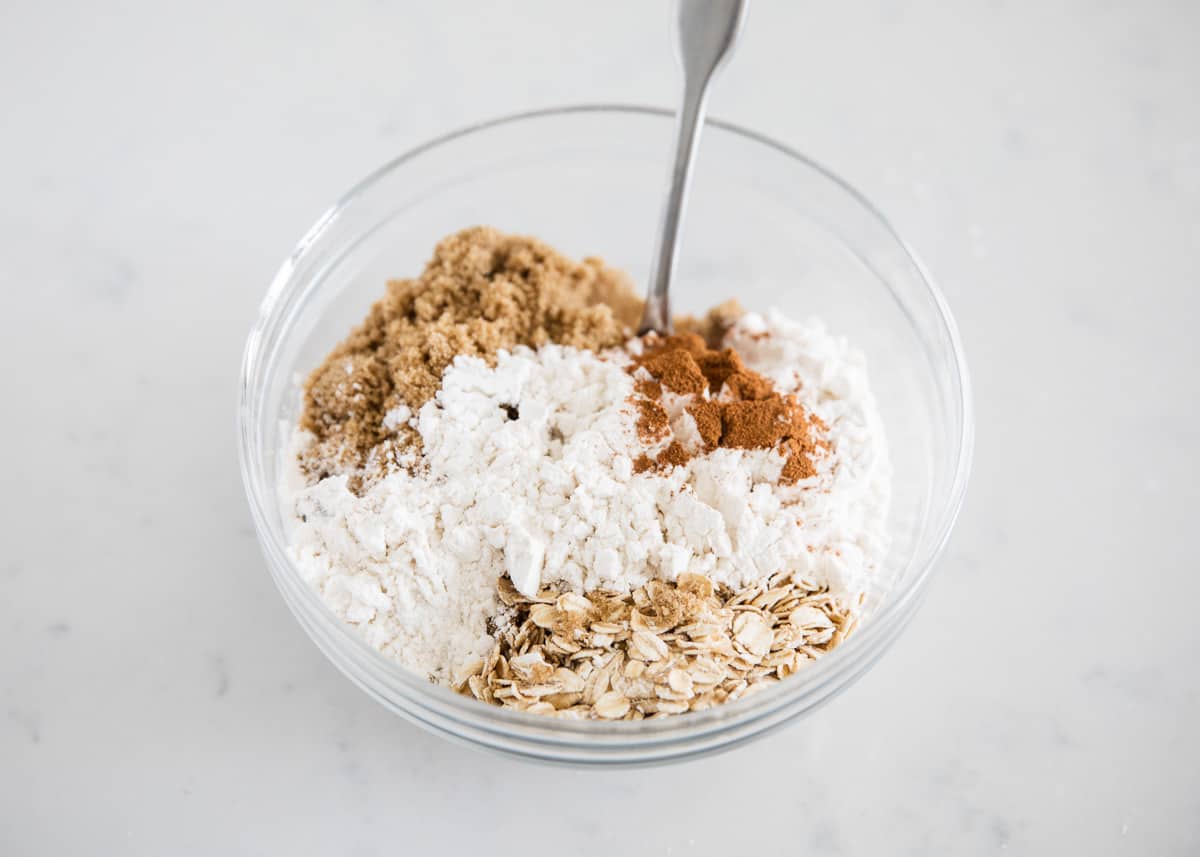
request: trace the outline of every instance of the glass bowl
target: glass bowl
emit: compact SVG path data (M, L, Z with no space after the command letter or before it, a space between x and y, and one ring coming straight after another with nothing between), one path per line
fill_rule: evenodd
M282 456L300 404L297 384L380 298L387 278L418 274L439 238L468 225L487 224L509 232L535 235L573 257L600 256L645 283L665 185L674 119L668 111L624 106L580 106L515 115L479 124L424 144L375 171L318 220L284 264L267 292L245 350L240 396L240 451L243 476L257 533L274 581L297 619L324 654L356 684L392 711L445 737L518 757L592 765L651 763L693 757L750 741L832 699L874 664L913 616L960 508L968 475L973 434L967 371L953 320L940 294L913 255L869 202L830 172L779 143L727 123L709 120L702 139L672 298L675 312L699 312L732 296L754 311L776 307L792 317L818 316L864 351L886 426L895 473L891 521L893 548L859 629L830 654L780 683L737 702L675 717L634 722L562 721L486 705L435 685L380 655L329 610L289 561L278 484Z

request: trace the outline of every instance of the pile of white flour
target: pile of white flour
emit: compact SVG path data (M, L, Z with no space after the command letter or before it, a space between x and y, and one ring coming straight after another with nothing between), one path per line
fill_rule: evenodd
M773 450L715 449L665 473L634 473L633 460L646 449L636 435L630 402L634 383L625 358L552 345L500 354L493 369L477 358L459 357L444 374L441 391L415 415L402 410L388 415L391 422L408 421L423 438L424 456L415 474L394 472L356 497L343 474L306 486L296 470L285 481L286 508L295 515L290 535L292 555L301 571L339 616L358 627L369 643L413 670L445 682L459 664L491 648L486 622L502 613L495 582L504 572L527 595L548 584L581 592L597 588L626 592L653 578L672 580L685 569L736 589L781 570L792 570L831 589L846 604L856 604L883 556L890 478L884 436L861 356L815 322L799 324L773 314L744 316L725 338L750 368L766 376L827 424L832 451L816 460L818 475L785 488L776 483L785 459ZM697 435L688 415L675 408L675 436L691 447ZM311 435L299 431L296 446L311 442Z

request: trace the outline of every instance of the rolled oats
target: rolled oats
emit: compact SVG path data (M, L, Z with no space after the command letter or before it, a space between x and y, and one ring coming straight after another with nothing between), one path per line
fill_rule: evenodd
M520 595L505 577L499 584L500 599L513 613L495 633L496 644L486 658L466 664L459 674L458 691L490 704L569 719L639 720L702 710L747 696L792 675L842 642L854 627L853 616L840 607L829 592L803 579L782 573L738 592L720 589L704 576L682 573L674 584L653 581L625 596L601 591L583 595L542 590L534 599Z

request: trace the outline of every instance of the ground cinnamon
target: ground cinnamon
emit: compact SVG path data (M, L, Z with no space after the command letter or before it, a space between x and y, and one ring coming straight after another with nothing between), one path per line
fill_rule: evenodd
M638 379L635 383L635 392L640 395L648 399L656 400L660 400L662 396L662 386L658 381L646 379Z
M722 433L722 406L716 402L704 400L698 400L689 406L688 410L696 424L698 431L707 451L718 447Z
M649 399L636 401L637 415L636 427L640 438L645 443L654 443L664 438L668 433L670 426L669 416L665 409L656 401Z
M671 348L657 353L644 359L643 366L668 390L683 395L695 395L705 390L708 385L706 377L690 353L682 348Z
M779 481L789 485L816 474L814 459L826 443L820 436L826 427L814 416L807 414L793 394L781 394L767 378L747 368L735 350L721 347L692 331L666 336L651 334L644 339L642 353L634 358L629 371L636 375L635 396L647 397L637 402L639 435L649 444L664 438L670 419L657 400L662 389L695 399L686 408L692 417L706 452L719 448L763 449L777 448L785 459ZM692 455L675 440L654 459L644 454L634 464L638 472L652 469L663 470L686 463ZM655 383L662 385L651 402L648 392L656 392Z

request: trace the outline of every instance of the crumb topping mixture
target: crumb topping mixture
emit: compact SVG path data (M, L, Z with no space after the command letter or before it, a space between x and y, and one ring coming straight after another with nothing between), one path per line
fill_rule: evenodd
M779 680L841 641L855 623L862 597L885 552L890 473L880 421L860 356L821 326L722 305L701 321L681 319L677 336L631 336L641 305L623 278L594 259L575 264L539 242L478 228L446 238L419 279L390 282L387 295L308 380L287 493L293 513L290 540L296 565L342 619L356 626L370 644L408 667L488 703L559 716L634 719L698 710Z

